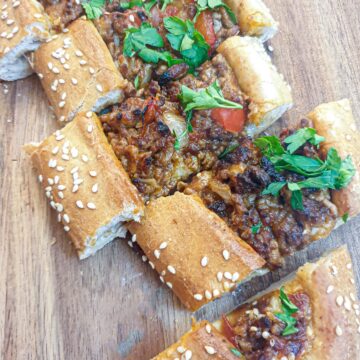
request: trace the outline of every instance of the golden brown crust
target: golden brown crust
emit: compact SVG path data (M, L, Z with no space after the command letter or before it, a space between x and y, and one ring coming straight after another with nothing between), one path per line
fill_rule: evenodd
M79 115L65 127L47 138L40 145L29 145L24 149L30 154L34 166L37 170L43 187L52 207L58 212L58 218L63 224L80 256L82 256L87 246L92 247L97 246L88 242L93 240L97 233L98 229L107 225L117 216L121 213L124 221L140 218L143 208L143 204L135 188L131 183L128 176L107 141L100 122L94 113ZM123 232L123 228L118 230Z
M255 36L260 38L262 42L266 41L275 35L278 30L278 23L276 22L271 14L269 9L262 0L226 0L227 5L233 10L237 18L240 29L242 35Z
M215 360L238 360L239 358L230 350L235 348L231 343L210 324L206 320L193 326L191 330L180 338L180 340L158 355L153 360L187 359Z
M36 0L7 0L1 2L0 36L0 58L14 48L19 45L21 41L31 33L37 40L44 41L49 37L50 23L41 5Z
M343 159L350 154L357 171L350 184L345 188L341 190L336 190L332 191L332 200L338 208L340 217L346 213L353 217L360 213L360 152L358 146L360 143L360 133L357 128L355 120L353 116L349 100L344 98L343 100L320 105L313 110L307 117L314 122L314 126L319 134L325 137L325 141L321 145L321 149L325 155L331 147L335 148Z
M110 53L100 35L91 21L80 18L72 23L68 28L69 32L55 35L52 40L39 48L31 59L35 70L39 76L45 91L58 119L62 121L70 121L79 111L98 111L102 108L122 100L124 96L123 91L127 83L122 77L116 68Z
M129 229L136 237L138 243L150 261L161 275L161 279L168 284L186 307L192 310L196 309L234 287L236 283L242 281L264 265L264 261L252 248L239 238L228 227L223 220L206 208L198 197L176 193L175 195L153 201L146 207L145 216L140 224L130 224Z
M248 132L252 135L259 133L267 128L292 106L292 101L291 90L288 84L284 81L283 77L272 63L263 46L259 40L255 38L234 36L226 40L218 47L217 51L223 55L233 70L242 91L250 100L248 121L252 125L248 128Z

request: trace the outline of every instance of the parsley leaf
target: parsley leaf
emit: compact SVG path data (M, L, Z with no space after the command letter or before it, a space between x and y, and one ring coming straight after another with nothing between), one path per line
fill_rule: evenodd
M143 4L143 6L148 15L149 15L151 10L154 5L156 5L157 1L158 0L150 0L150 1Z
M278 137L274 136L263 136L265 137L258 138L254 140L254 144L260 149L263 154L264 155L270 158L276 155L279 156L285 153L285 150L281 144L280 140Z
M178 96L180 100L185 112L193 110L203 110L215 108L221 108L242 109L242 105L231 101L224 98L221 89L216 81L206 88L198 91L193 90L182 84L180 95Z
M174 148L176 151L180 150L180 140L189 133L193 132L193 128L191 123L192 115L192 111L190 111L186 113L186 128L178 137L174 131L173 134L173 135L175 138Z
M164 42L161 36L156 29L152 27L149 23L145 22L141 24L140 28L129 28L125 30L126 35L125 35L123 52L125 56L132 57L136 54L142 59L146 62L151 63L157 63L161 60L165 62L170 66L181 61L180 59L174 59L171 54L167 51L159 51L159 48L162 48L164 46Z
M241 145L237 143L235 144L231 144L221 153L220 154L218 157L218 159L222 159L228 154L232 152L238 148Z
M286 326L282 333L282 336L287 336L298 332L298 330L295 326L297 322L297 320L291 316L291 315L295 313L299 310L296 306L296 305L292 303L285 292L283 287L280 288L280 293L279 297L282 305L282 313L278 313L274 315L283 322L284 322Z
M208 52L210 47L205 40L202 34L196 30L193 23L189 20L183 20L177 17L174 16L170 17L164 18L164 26L169 33L166 36L172 48L180 53L185 62L193 69L198 67L208 59Z
M232 22L235 24L237 23L237 19L234 13L228 5L226 4L221 0L196 0L197 6L197 12L193 20L193 22L195 22L200 13L208 9L214 10L215 9L221 7L225 8L225 9L229 16Z
M258 234L262 226L262 224L260 221L257 225L253 225L251 228L252 235L253 234Z
M346 223L348 221L349 217L349 213L347 211L342 217L343 222Z
M230 351L236 356L240 358L241 356L242 358L242 355L240 351L238 349L234 348L230 348Z
M290 154L292 154L307 142L309 142L314 145L317 146L322 142L326 139L325 138L316 134L316 130L312 128L302 128L298 130L293 134L284 139L284 143L288 144L287 149Z
M83 9L84 8L87 18L92 20L93 19L99 18L103 13L103 7L105 4L105 0L90 0L86 2L83 2L82 5Z
M138 90L140 85L140 80L139 75L137 75L134 80L134 86L136 90Z
M173 0L163 0L162 7L161 6L161 11L165 11L168 4L169 6L170 2L171 4Z
M142 0L131 0L127 2L120 2L119 7L120 5L120 8L125 10L126 9L130 9L136 6L141 7L143 6L143 4Z
M262 195L269 195L278 196L280 191L286 184L286 182L284 181L282 182L275 182L270 184L262 193Z

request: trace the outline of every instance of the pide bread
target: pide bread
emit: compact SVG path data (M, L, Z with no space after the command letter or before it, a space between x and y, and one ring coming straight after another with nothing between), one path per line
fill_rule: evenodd
M252 136L262 132L282 116L285 112L291 108L293 104L290 86L285 81L272 62L264 47L258 39L251 37L244 37L234 36L224 41L216 50L224 56L231 67L243 92L250 100L249 104L248 123L246 127L247 133Z
M356 173L351 182L346 188L332 191L332 200L337 206L339 213L339 218L346 214L353 217L360 213L360 153L357 147L360 142L360 134L353 116L349 99L344 99L339 101L318 105L307 117L313 121L316 131L326 139L321 145L321 150L326 154L330 148L337 148L341 157L351 156L356 169Z
M199 198L185 195L181 193L176 193L171 196L158 199L149 203L146 207L144 218L140 223L129 223L129 229L149 260L150 266L156 269L160 275L160 279L172 289L186 307L194 311L206 303L220 296L225 292L235 288L235 285L258 272L265 272L261 269L264 264L263 259L244 242L233 233L219 217L204 206Z
M226 0L225 2L227 3L237 16L239 26L242 35L257 37L263 42L267 41L277 33L278 29L278 23L276 22L271 14L269 9L262 0Z
M318 360L343 359L351 360L358 358L360 339L358 320L359 314L359 304L354 283L354 276L350 257L346 247L341 247L313 263L304 264L293 276L291 280L274 285L269 289L251 299L245 304L211 325L205 322L197 324L176 343L153 359L162 360L181 359L186 350L190 355L186 358L203 359L232 359L237 358L244 359L265 356L278 359L291 358ZM279 313L284 313L284 302L291 305L293 313L287 315L296 320L293 329L284 335L285 322L278 318ZM282 317L286 322L290 318Z
M116 68L107 47L91 21L81 18L75 21L68 27L68 31L53 36L52 40L40 47L31 57L31 62L40 79L50 103L59 121L71 121L78 112L99 111L105 107L122 101L124 97L124 89L127 83L122 77Z
M50 22L41 5L36 0L7 0L1 2L0 29L0 79L9 81L19 79L27 76L32 73L31 67L23 56L25 53L36 50L42 42L48 39L50 35Z
M24 148L30 156L34 166L37 171L39 180L49 201L51 206L57 213L58 220L62 224L72 241L81 259L85 258L94 253L116 237L124 237L126 233L124 223L131 220L139 221L143 211L143 204L135 188L131 183L121 164L115 156L104 135L99 121L94 113L89 112L80 114L70 123L61 130L57 131L39 144L29 144Z

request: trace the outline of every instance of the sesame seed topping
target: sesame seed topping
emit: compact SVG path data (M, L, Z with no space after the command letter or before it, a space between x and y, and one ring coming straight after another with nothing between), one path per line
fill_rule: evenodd
M209 346L207 346L205 345L204 347L207 353L211 355L215 354L216 352L216 351L213 347Z
M75 184L72 189L73 194L74 193L78 191L79 187L77 184Z
M163 277L163 276L160 275L159 278L162 283L166 282L165 281Z
M71 169L70 173L73 174L77 172L78 172L79 168L77 167L75 167Z
M84 206L81 200L77 200L76 203L77 207L81 209L85 208L84 207Z
M94 68L90 67L89 66L89 70L90 74L94 74L95 72Z
M88 159L87 155L82 155L82 159L84 162L88 162L89 159Z
M99 84L98 85L97 83L96 88L99 92L102 92L103 90L102 86Z
M42 73L39 73L37 74L40 79L43 79L44 77Z
M95 177L97 176L97 172L94 170L90 170L92 171L89 171L90 176Z
M58 106L61 108L63 108L65 105L65 101L60 101L62 102L59 102Z
M144 255L142 255L142 261L145 262L147 261L147 257Z
M61 99L64 100L66 99L67 93L65 92L63 92L61 96ZM60 82L60 81L59 80L59 82Z
M66 63L66 64L63 65L64 69L69 70L70 69L70 65Z
M214 289L213 292L213 297L218 297L220 295L220 291L218 289Z
M86 204L88 205L87 206L88 208L93 210L97 208L96 207L94 203L90 202Z
M208 259L205 255L201 260L201 265L202 267L206 267L208 264Z
M337 267L335 265L331 265L331 271L332 275L336 276L338 273Z
M152 269L156 269L155 268L154 264L150 261L149 260L149 264Z
M77 85L78 83L77 79L73 78L72 77L71 81L73 85Z
M92 186L92 191L93 193L97 193L98 191L98 184L97 183Z
M183 354L186 350L187 349L182 346L178 346L177 348L177 352L181 354Z
M346 266L348 270L349 268L349 271L352 267L352 264L350 263L349 262Z
M164 250L167 246L168 245L167 242L162 242L159 247L161 250Z
M168 265L168 267L167 268L170 273L175 274L176 274L176 270L175 269L172 265Z
M76 158L78 155L78 151L74 146L71 150L71 154L73 158Z
M60 199L64 199L64 195L62 191L60 191L58 192L58 196Z
M46 179L48 180L49 185L53 185L54 184L54 180L51 178Z
M59 147L57 146L52 149L52 154L54 154L54 155L58 153L59 149Z
M83 54L80 50L76 50L75 52L76 56L81 57L83 56Z
M208 290L206 290L205 293L205 298L209 300L212 298L212 295L210 291Z
M229 280L232 280L232 274L229 272L225 272L224 275L225 278Z
M68 215L67 214L63 214L63 218L66 223L70 223L70 219Z
M133 245L131 241L129 239L128 244L131 248L133 248Z
M208 334L212 333L211 332L211 325L207 324L206 323L205 329Z
M135 18L133 14L130 14L129 17L130 22L134 22L135 20Z
M346 296L345 295L344 307L347 311L351 311L351 308L352 304L350 299Z
M190 350L186 350L185 353L185 360L190 360L192 357L192 351Z
M53 67L52 72L56 74L59 74L60 72L60 71L57 67Z
M70 160L70 157L66 154L62 154L62 156L61 156L63 160L68 161Z
M154 252L154 256L158 259L160 258L160 252L157 248Z
M86 114L87 119L88 118L91 118L93 113L90 111L89 110Z
M69 232L70 231L70 227L68 226L64 226L64 228L65 232Z
M356 298L354 294L352 293L348 294L350 295L351 300L355 302L356 300Z
M53 69L53 65L52 62L48 62L48 66L49 70L52 70Z
M58 184L58 183L60 179L58 175L57 174L54 178L54 184Z
M58 187L58 190L62 191L66 189L66 186L64 185L58 185L57 189Z
M343 305L344 299L340 294L336 299L336 301L337 305L341 307Z
M79 61L79 64L82 65L86 65L87 63L87 61L82 59L82 60Z
M203 298L204 297L200 294L195 294L194 296L195 300L201 301Z
M270 333L268 331L264 331L262 332L262 336L264 339L268 339L270 337Z
M62 166L58 166L57 165L56 170L60 172L64 171L64 167Z
M43 181L43 175L40 174L38 177L38 180L41 184Z
M330 294L334 289L334 286L333 285L329 285L326 292L328 293L326 294Z
M217 275L217 279L220 283L222 281L223 277L223 273L222 272L218 272Z
M232 281L235 282L239 279L240 276L238 272L235 272L232 277Z
M335 331L337 336L342 336L343 334L343 332L340 326L337 325L335 329Z
M166 282L166 285L171 289L173 286L171 282Z
M223 254L222 252L224 258L226 261L229 260L230 256L230 254L228 250L223 250Z
M87 127L88 134L89 132L90 134L93 130L93 125L91 124L90 123Z

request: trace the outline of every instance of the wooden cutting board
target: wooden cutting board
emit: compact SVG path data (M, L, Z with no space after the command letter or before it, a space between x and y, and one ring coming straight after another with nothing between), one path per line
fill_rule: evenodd
M157 276L124 241L116 241L99 252L95 257L79 262L61 227L57 224L37 183L25 155L21 153L21 145L30 141L39 141L54 131L57 126L48 109L47 102L37 78L33 76L26 80L0 85L0 190L1 194L0 283L0 359L63 359L70 360L93 359L119 359L138 360L149 359L174 341L189 328L191 316L168 289L162 285ZM266 0L280 24L280 32L272 42L274 61L292 86L296 106L277 126L294 121L320 103L348 97L352 100L354 112L360 127L360 2L356 0ZM254 281L237 292L209 305L194 315L198 318L216 319L219 315L293 270L306 261L317 257L326 250L346 242L352 254L358 284L360 280L360 217L334 232L331 237L310 246L307 250L288 260L286 268Z

